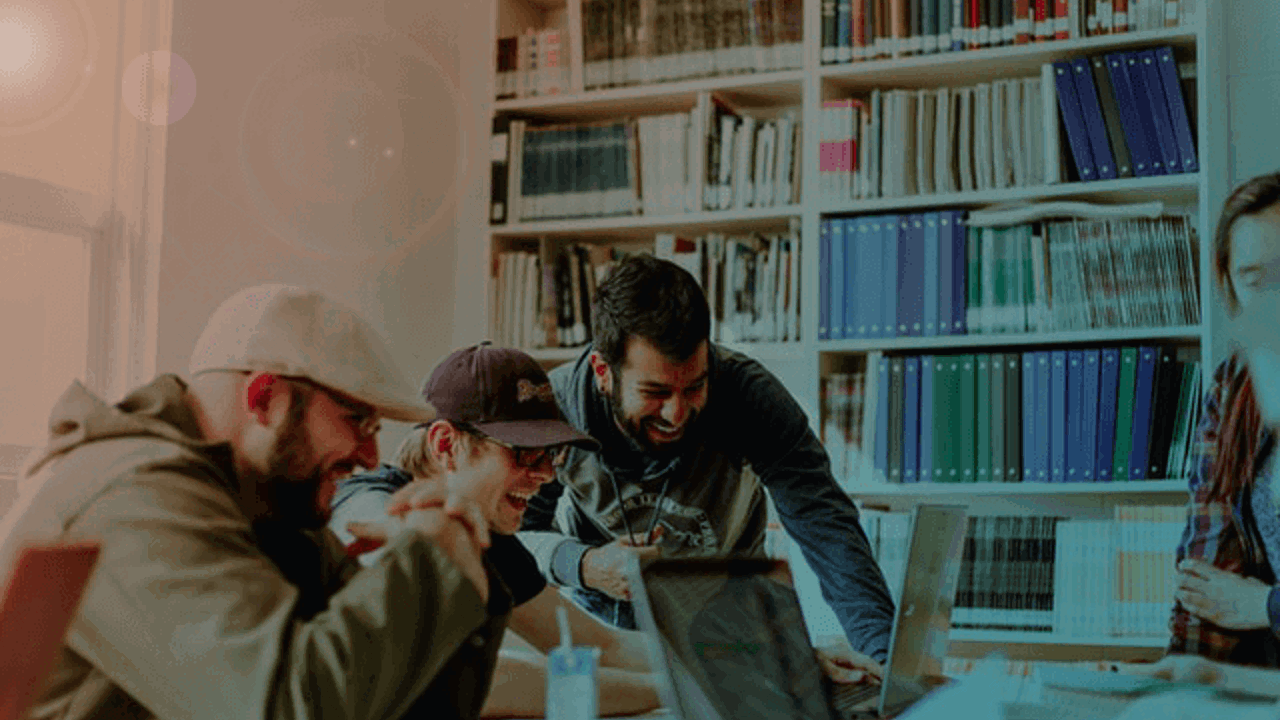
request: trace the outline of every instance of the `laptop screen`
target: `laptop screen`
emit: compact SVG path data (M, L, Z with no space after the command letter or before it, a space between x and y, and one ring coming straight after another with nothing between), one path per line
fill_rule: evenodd
M830 720L832 716L821 670L814 657L797 600L785 564L767 560L661 560L643 569L644 599L665 646L670 680L687 720Z

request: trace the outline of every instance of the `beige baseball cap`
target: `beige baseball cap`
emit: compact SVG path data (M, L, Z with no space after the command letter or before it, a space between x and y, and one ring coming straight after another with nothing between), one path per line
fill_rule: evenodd
M435 409L418 394L391 358L388 346L379 333L357 313L314 290L279 284L266 284L243 289L224 301L214 312L196 344L189 367L192 377L202 372L226 370L268 372L284 376L302 377L375 407L384 418L408 422L428 422L436 417Z

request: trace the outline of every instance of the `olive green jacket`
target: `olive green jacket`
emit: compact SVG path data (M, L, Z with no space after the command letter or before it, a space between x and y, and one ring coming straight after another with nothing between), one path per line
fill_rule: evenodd
M163 718L167 720L256 720L269 718L392 719L429 710L432 718L477 718L489 685L510 606L509 596L490 568L491 599L487 607L456 565L413 529L396 535L377 564L363 569L346 558L330 531L312 533L253 524L237 503L238 487L228 445L203 441L186 399L186 385L176 376L162 376L111 407L75 382L59 401L50 419L50 443L24 478L20 498L0 529L0 569L25 540L101 541L101 556L48 682L28 718Z

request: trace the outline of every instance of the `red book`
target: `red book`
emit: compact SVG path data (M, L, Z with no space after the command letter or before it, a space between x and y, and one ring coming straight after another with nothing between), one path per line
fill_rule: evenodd
M1035 8L1033 34L1036 40L1047 40L1052 36L1052 32L1048 31L1051 20L1049 13L1049 6L1050 0L1035 0Z
M1055 0L1053 37L1056 39L1068 39L1070 36L1069 19L1069 4L1068 0Z
M970 0L970 11L967 24L969 38L968 49L977 49L981 47L979 40L979 30L983 15L983 11L982 0Z
M1128 16L1129 8L1129 0L1114 0L1113 7L1113 18L1112 33L1126 32L1129 30L1129 20Z
M1033 34L1030 6L1030 0L1014 0L1014 22L1016 31L1015 40L1015 44L1026 44L1030 42Z
M852 0L851 20L852 24L851 33L853 49L853 59L858 60L867 59L868 55L867 49L868 43L866 28L866 3L870 0Z

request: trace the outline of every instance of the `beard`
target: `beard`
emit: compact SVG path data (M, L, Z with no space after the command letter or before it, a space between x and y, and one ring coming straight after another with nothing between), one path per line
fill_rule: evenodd
M329 517L328 507L321 508L319 493L324 475L322 467L317 464L308 470L307 466L314 463L315 453L304 425L306 399L294 394L284 426L276 440L269 457L268 471L261 487L265 495L270 516L275 521L290 526L313 530L323 528Z
M610 397L611 412L617 425L622 431L624 435L650 455L666 458L675 457L691 444L699 414L699 410L690 410L679 439L672 442L656 444L649 437L648 428L661 422L660 418L650 417L635 419L627 417L624 412L620 378L616 373L613 379Z

